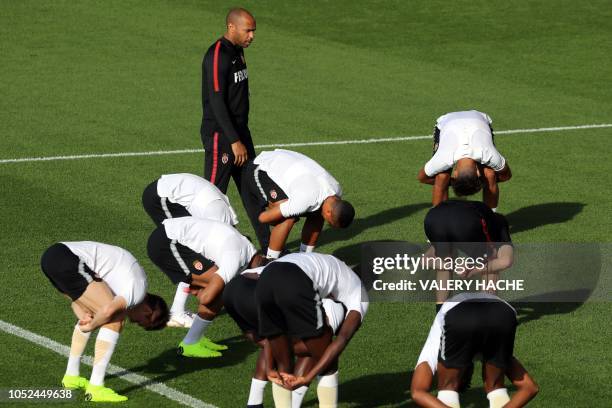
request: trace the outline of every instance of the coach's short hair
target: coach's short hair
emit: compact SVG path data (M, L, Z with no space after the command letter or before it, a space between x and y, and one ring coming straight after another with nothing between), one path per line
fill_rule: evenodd
M475 172L462 172L464 173L459 173L452 183L452 187L454 192L457 196L469 196L478 193L482 188L482 182L477 173Z
M158 295L148 293L145 297L144 301L150 308L152 312L149 322L142 327L147 331L160 330L164 328L169 320L170 316L169 309L167 304L163 298Z
M352 222L355 215L355 211L353 206L347 201L342 200L338 200L335 204L333 208L333 218L335 222L339 228L345 228L349 226Z

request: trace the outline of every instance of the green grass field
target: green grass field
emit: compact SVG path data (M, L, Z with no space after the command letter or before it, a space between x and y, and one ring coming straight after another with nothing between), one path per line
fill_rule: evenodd
M396 1L291 3L276 1L244 2L257 18L257 39L246 52L251 93L251 129L256 144L345 140L428 134L440 113L475 108L491 114L497 130L612 123L612 64L612 9L608 1L462 1ZM205 50L224 30L223 20L229 5L210 1L0 1L1 74L0 123L0 159L200 148L200 61ZM1 261L0 319L68 345L74 320L67 301L56 292L38 268L40 254L58 240L93 240L116 244L131 251L147 270L152 290L171 300L174 288L146 257L146 239L154 227L139 204L143 187L164 173L202 172L204 154L189 154L12 163L0 163ZM612 128L498 135L496 143L513 168L514 179L502 188L500 211L508 215L516 243L579 242L610 242L612 204L608 192ZM294 148L321 162L339 181L357 211L357 220L348 230L324 232L320 251L339 254L350 263L359 260L359 243L377 240L425 241L422 222L430 202L430 189L415 182L416 172L432 153L429 139L398 142ZM522 311L515 352L541 385L535 407L607 407L612 396L607 378L612 370L610 351L612 304L602 303L539 305ZM414 406L408 393L411 373L434 315L431 304L373 303L362 327L342 357L340 395L342 407ZM111 362L218 407L244 407L256 353L225 314L213 324L210 336L231 346L222 359L199 361L177 359L174 349L184 334L176 328L150 334L128 325ZM0 388L56 387L66 366L64 357L0 330ZM178 403L111 375L106 384L129 396L129 406L172 406ZM465 407L488 406L478 376L463 400ZM241 217L240 230L253 235L233 185L228 193ZM310 389L304 406L316 406L316 394ZM292 249L298 245L296 233L290 238ZM271 392L266 393L266 406L272 406Z

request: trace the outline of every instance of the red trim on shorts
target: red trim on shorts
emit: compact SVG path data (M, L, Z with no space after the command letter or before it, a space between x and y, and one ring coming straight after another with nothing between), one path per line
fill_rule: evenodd
M219 92L220 88L219 89L218 74L218 63L219 51L221 43L219 40L216 45L214 53L213 68L213 72L214 90L215 92Z
M218 132L215 132L213 138L214 138L213 147L213 165L212 169L211 180L210 180L212 184L215 184L216 174L217 174L218 158Z

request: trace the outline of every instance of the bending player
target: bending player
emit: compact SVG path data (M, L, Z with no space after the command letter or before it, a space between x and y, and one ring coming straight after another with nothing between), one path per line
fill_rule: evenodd
M421 407L460 407L459 393L469 387L474 367L473 361L477 356L481 357L483 382L490 408L516 408L524 406L538 394L538 386L518 360L513 356L514 342L517 323L515 310L507 303L494 295L482 293L462 293L446 301L435 319L417 363L412 379L411 388L412 399ZM510 399L504 384L505 375L518 390ZM438 392L436 398L429 392L437 371Z
M312 252L326 220L334 228L347 228L351 223L355 214L354 208L349 202L342 200L342 190L338 182L323 168L313 160L302 154L286 150L279 149L260 153L253 162L247 164L242 180L243 184L242 193L246 195L243 200L247 205L247 211L255 230L261 231L257 226L263 224L274 225L270 236L257 234L262 248L267 248L267 258L277 259L284 248L288 235L300 216L305 216L306 220L302 231L300 252Z
M148 242L148 256L174 283L186 281L193 287L199 303L198 312L187 334L178 346L178 352L184 356L204 358L221 356L220 351L226 350L227 346L214 343L205 336L207 329L222 307L221 295L226 284L239 273L245 269L259 266L265 258L257 253L250 241L231 226L217 221L190 217L166 219L150 236Z
M439 203L436 207L429 210L424 221L424 227L427 238L432 243L433 255L438 258L457 257L460 251L472 259L482 258L486 260L483 267L479 268L466 269L460 276L464 278L479 276L487 280L496 280L500 272L511 267L513 263L514 253L507 220L503 215L495 213L485 204L477 201L457 200L450 200ZM448 291L437 291L437 311L448 297ZM450 271L440 270L437 277L441 280L450 280Z
M266 266L261 273L255 294L259 319L259 335L267 340L266 359L267 376L273 383L273 394L276 407L291 407L291 389L297 389L312 382L317 375L323 376L318 386L325 388L319 394L319 407L335 407L337 403L337 387L338 383L337 362L340 355L360 326L368 308L368 296L358 276L345 264L333 256L315 253L288 254L281 259ZM324 324L321 299L328 297L342 303L348 312L334 339L331 329ZM292 356L291 338L297 338L302 340L308 352L316 363L303 375L297 372Z
M265 387L268 383L264 349L266 341L257 335L258 327L258 319L255 298L255 291L260 273L263 268L247 270L226 285L223 295L224 308L240 328L247 339L258 345L261 349L257 362L255 373L252 379L246 408L263 408L263 396ZM332 333L336 334L345 317L346 311L343 305L330 299L322 299L322 306L326 318L324 323L331 328ZM294 373L298 376L303 376L310 370L315 362L301 339L292 338L293 353L296 358ZM292 391L292 408L299 408L309 385L304 385ZM326 380L324 376L317 389L318 394L326 393ZM326 396L320 396L324 400Z
M205 219L211 219L234 226L238 223L237 216L228 199L216 186L203 178L192 174L182 173L176 174L163 175L144 189L142 199L143 207L158 228L165 219L189 216ZM184 310L189 294L189 284L183 280L178 283L170 311L170 319L167 326L174 327L191 327L193 320L193 314Z
M438 118L434 131L434 152L433 156L418 173L418 180L422 183L433 185L432 198L432 206L448 199L448 188L450 183L457 196L468 196L478 193L484 186L483 195L483 201L496 212L499 200L499 191L497 183L507 181L511 178L511 172L506 160L497 150L494 144L494 137L491 125L492 121L488 115L478 111L473 110L448 113Z
M46 250L41 259L41 269L56 288L72 300L72 308L79 321L74 328L67 368L61 383L64 387L74 389L85 389L87 400L101 402L116 402L129 399L104 386L105 373L119 337L126 316L147 330L156 330L164 328L168 319L168 308L164 300L159 296L147 293L147 280L145 272L134 257L127 251L121 248L101 243L85 241L56 243ZM89 381L80 375L80 360L92 331L100 327L96 340L93 370Z

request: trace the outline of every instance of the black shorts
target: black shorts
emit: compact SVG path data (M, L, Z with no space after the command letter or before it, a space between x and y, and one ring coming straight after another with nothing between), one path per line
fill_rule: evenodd
M288 199L288 197L281 187L272 180L265 171L259 169L257 165L251 162L245 165L244 177L245 177L243 186L253 195L257 197L258 203L263 206L267 206L269 202L276 202Z
M504 302L488 300L472 300L463 302L451 309L445 316L442 336L438 361L448 368L465 368L469 366L477 354L482 354L483 363L490 363L501 369L509 367L513 353L514 342L517 323L515 311Z
M179 204L170 202L166 197L160 197L157 192L157 185L158 181L155 181L148 185L145 189L142 196L142 203L145 210L157 226L160 226L165 219L183 217L191 215L186 208Z
M224 307L228 313L240 328L244 332L248 332L257 334L258 330L258 323L257 308L255 300L255 291L257 286L258 280L250 279L240 275L226 283L223 293L223 299Z
M165 228L162 224L152 232L148 240L147 249L148 255L152 262L167 275L175 285L181 282L190 283L192 274L198 275L204 273L214 265L212 261L206 258L201 254L196 252L174 240L169 239L166 234Z
M61 292L67 295L74 301L81 297L89 284L94 281L101 282L100 278L64 244L56 243L47 249L41 257L41 268L43 272L55 287Z
M494 213L482 202L462 200L447 200L430 209L424 220L424 227L427 238L435 248L437 257L447 257L452 255L454 250L459 250L474 258L491 254L491 249L499 246L504 243L511 243L508 223L503 215Z
M261 275L258 282L255 296L257 307L260 337L272 337L277 335L284 334L302 339L320 336L325 330L325 316L320 295L314 288L312 280L296 264L285 262L275 261L266 266Z

